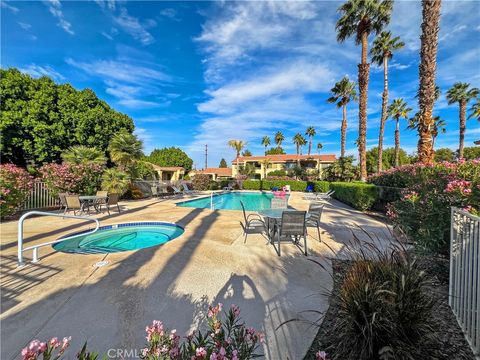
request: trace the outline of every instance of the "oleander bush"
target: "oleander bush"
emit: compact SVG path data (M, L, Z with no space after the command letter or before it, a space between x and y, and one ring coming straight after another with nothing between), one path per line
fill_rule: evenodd
M364 211L371 208L379 199L379 193L376 185L361 183L333 182L329 184L331 189L335 191L333 197L340 201L349 205L359 210Z
M275 176L282 177L287 177L287 172L284 170L283 170L279 169L281 170L276 170L268 172L267 177Z
M433 165L425 165L421 164L407 165L372 176L368 180L373 184L403 187L401 198L389 204L387 214L395 224L402 230L415 242L417 250L432 253L448 254L449 248L450 218L450 210L452 206L464 209L478 215L480 208L480 159L467 161L461 160L457 162L444 162Z
M329 189L329 183L325 181L311 181L281 180L270 180L247 180L243 181L243 189L248 190L270 190L275 187L280 189L286 185L290 185L291 191L305 191L308 185L312 185L315 192L327 192Z
M28 197L28 196L33 184L33 178L29 175L27 171L12 164L4 164L0 166L0 216L1 218L12 215L19 210Z
M212 180L210 176L205 174L196 174L191 181L194 190L202 191L206 191L209 190L212 185Z

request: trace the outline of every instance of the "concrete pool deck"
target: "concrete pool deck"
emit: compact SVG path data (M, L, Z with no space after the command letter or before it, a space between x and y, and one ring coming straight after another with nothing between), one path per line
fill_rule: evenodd
M17 221L5 222L0 225L1 243L1 359L17 359L21 349L33 338L44 340L51 337L72 336L71 358L86 340L90 349L103 354L110 349L111 358L121 358L121 350L140 349L145 345L145 326L153 320L160 320L170 329L176 328L180 335L186 335L202 321L206 307L210 303L222 302L227 308L231 303L240 306L242 318L248 324L266 333L266 341L261 350L267 359L302 359L316 335L316 329L306 322L296 321L277 328L284 321L301 316L308 321L318 321L318 314L300 312L304 310L326 311L329 299L322 293L331 288L330 257L339 256L354 232L361 238L365 231L387 239L388 235L384 224L334 200L327 204L322 217L322 242L318 242L316 229L309 228L309 256L305 257L295 245L282 243L282 256L278 257L274 249L261 234L249 234L246 241L240 223L243 219L241 211L186 208L175 206L175 200L150 199L122 203L123 212L96 215L102 225L134 221L169 221L184 226L185 234L161 246L119 253L79 255L56 252L49 246L40 250L41 262L20 268L16 265L17 237ZM86 223L78 220L49 217L37 217L25 221L25 245L29 246L58 238L66 234L91 227L91 223ZM300 210L306 210L309 203L301 199L301 193L292 193L289 205ZM100 260L108 260L108 265L99 268L92 266ZM321 261L323 268L307 259ZM31 258L31 253L25 253L26 260Z

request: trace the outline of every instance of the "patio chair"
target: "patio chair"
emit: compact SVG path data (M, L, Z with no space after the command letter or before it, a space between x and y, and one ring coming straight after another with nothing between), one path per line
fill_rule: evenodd
M159 195L157 186L151 186L151 189L152 197L158 197Z
M110 206L117 206L118 213L122 212L121 211L118 202L119 198L119 194L110 194L108 197L106 204L107 211L110 216Z
M277 235L278 243L278 256L282 255L281 254L280 245L280 241L281 237L287 237L291 238L296 245L299 245L299 241L302 236L304 239L304 253L307 257L308 254L307 249L307 238L306 215L305 211L294 211L284 211L282 214L282 218L281 223L275 224L275 231Z
M193 194L196 192L193 190L189 189L186 183L182 183L183 191L184 193L189 194Z
M66 203L66 207L64 213L65 214L69 211L73 211L75 216L76 215L78 210L80 213L84 211L84 204L80 201L79 196L80 195L66 195L65 198Z
M66 198L65 197L69 194L67 193L59 193L58 196L59 196L60 204L59 211L62 211L63 207L65 211L67 208Z
M271 208L274 209L286 209L288 206L288 201L286 197L273 197L271 200Z
M232 183L230 183L225 187L222 189L225 191L230 191L234 190L234 187Z
M240 202L242 209L244 219L244 223L242 223L242 227L243 227L245 235L245 242L249 231L254 230L256 230L260 225L263 229L267 228L264 221L260 215L256 214L246 214L245 207L242 201L240 201Z
M102 199L97 199L96 203L101 209L101 206L106 204L108 195L108 191L97 191L96 194L97 197L105 197Z
M173 190L173 195L179 195L183 194L181 190L179 190L176 186L172 185L170 186Z
M309 208L306 219L306 225L309 226L309 225L314 226L317 228L318 236L318 241L321 242L321 237L320 226L322 213L324 208L325 204L311 203L309 207Z

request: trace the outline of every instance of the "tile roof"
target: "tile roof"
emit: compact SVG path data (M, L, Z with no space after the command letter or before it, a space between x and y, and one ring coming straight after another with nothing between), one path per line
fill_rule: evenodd
M239 156L238 161L242 162L247 160L254 161L260 161L268 159L272 162L281 162L302 160L315 159L319 159L320 161L331 162L336 161L336 155L332 154L324 154L320 155L316 154L308 155L286 154L278 154L274 155L254 156L244 157L246 156ZM231 163L235 163L238 159L234 159Z
M207 169L195 171L197 172L195 173L204 174L215 174L221 176L232 176L232 169L230 168L205 168Z

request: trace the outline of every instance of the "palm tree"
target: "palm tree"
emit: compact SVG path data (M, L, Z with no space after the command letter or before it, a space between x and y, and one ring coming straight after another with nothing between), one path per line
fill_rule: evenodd
M263 166L264 176L265 179L267 175L267 170L268 166L272 163L271 162L270 158L267 158L261 161L261 165Z
M393 56L393 52L402 48L406 45L402 42L398 36L393 38L390 31L384 31L374 40L372 49L370 50L370 54L372 57L372 62L380 66L383 64L384 76L384 87L382 97L382 108L380 126L378 148L378 157L377 170L379 173L382 169L383 141L385 123L387 115L388 95L388 62Z
M330 103L336 103L337 108L343 108L343 118L341 128L341 157L345 156L346 137L347 125L347 105L351 100L357 101L356 86L355 82L349 80L349 79L346 75L343 79L336 83L330 91L332 96L326 100Z
M241 140L230 140L229 142L228 140L228 145L233 148L236 152L236 159L237 171L239 168L239 159L241 151L245 148L246 144L247 143Z
M265 148L265 153L266 155L267 148L271 143L270 137L268 136L264 136L262 139L261 145L262 144Z
M477 98L475 103L472 106L470 110L469 120L471 118L476 118L479 122L480 120L480 98Z
M412 109L407 107L409 106L407 104L402 97L398 99L394 99L393 101L387 109L387 117L391 117L396 121L395 136L395 167L399 167L400 143L400 139L399 122L400 118L408 119L408 114Z
M438 116L433 117L434 121L432 132L432 140L433 148L435 144L435 140L439 133L446 133L446 122ZM412 130L414 129L418 130L419 118L419 114L418 112L409 120L409 124L407 128Z
M355 35L355 42L362 45L361 62L358 66L358 73L359 95L360 99L359 108L359 132L358 145L361 180L366 180L367 175L366 158L366 138L367 116L367 105L369 76L368 49L368 37L373 31L377 36L389 22L393 6L393 0L347 0L338 10L342 15L336 24L337 36L337 41L343 42L348 38Z
M319 154L320 154L320 150L321 151L323 147L322 143L319 142L317 145L317 149Z
M142 141L140 140L134 135L124 131L122 131L114 135L110 141L108 148L112 161L118 165L124 170L129 170L128 168L143 156L142 148L143 146Z
M299 133L297 133L293 138L292 140L293 142L296 146L296 151L297 155L300 155L301 153L301 147L305 145L307 142L305 138Z
M61 155L63 160L68 163L78 164L93 163L97 164L104 165L106 161L106 158L103 152L98 149L94 147L89 147L81 145L71 147Z
M280 148L282 143L283 142L285 138L282 132L278 131L277 132L274 138L276 145L277 143L277 148Z
M109 194L117 194L122 195L126 192L128 188L130 183L130 179L129 175L115 168L111 168L104 171L102 176L102 180L101 189L108 191Z
M418 145L418 158L420 162L427 163L433 163L434 156L432 132L434 123L433 116L433 108L435 101L435 88L436 66L438 42L439 25L441 5L441 0L422 0L422 25L421 46L420 55L421 59L419 67L419 115L418 132L419 136Z
M447 96L446 96L449 105L455 103L459 103L459 118L460 122L459 137L459 147L458 154L460 159L463 158L464 146L464 140L466 125L466 110L468 102L472 99L477 97L480 92L478 88L470 88L470 84L466 83L456 82L447 92Z
M312 141L313 136L317 135L316 134L315 128L311 126L307 128L305 135L309 137L308 154L309 157L311 153Z

